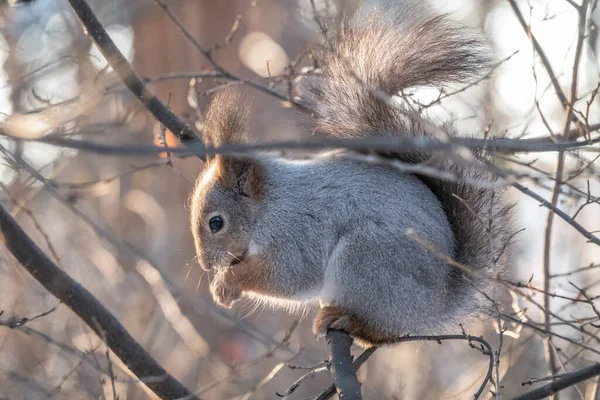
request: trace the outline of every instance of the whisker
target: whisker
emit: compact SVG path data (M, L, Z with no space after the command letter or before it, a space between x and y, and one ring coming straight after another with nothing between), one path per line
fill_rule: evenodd
M242 320L247 318L250 316L255 313L262 302L260 300L256 299L252 299L250 304L249 302L249 304L251 307L249 311L242 317L239 319Z
M242 260L232 253L228 251L227 252L228 254L233 257L236 261L241 262Z
M185 276L184 281L184 282L188 282L187 281L191 272L193 268L193 265L190 265L190 263L186 264L191 266L189 268Z
M202 273L199 278L198 281L196 288L196 294L200 293L199 292L199 290L203 277L208 274L208 271L204 271L203 269Z

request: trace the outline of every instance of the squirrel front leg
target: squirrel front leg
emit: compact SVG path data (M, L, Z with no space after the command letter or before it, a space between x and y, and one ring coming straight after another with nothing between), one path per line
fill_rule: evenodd
M215 302L226 308L231 308L234 302L240 299L244 292L252 292L267 295L277 295L277 282L275 281L272 267L265 261L256 256L247 256L239 263L229 267L218 270L210 286L211 293Z

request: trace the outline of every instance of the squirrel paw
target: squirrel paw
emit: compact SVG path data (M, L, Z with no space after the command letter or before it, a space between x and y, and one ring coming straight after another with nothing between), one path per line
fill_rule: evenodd
M231 272L227 270L217 273L210 285L210 291L215 302L225 308L231 308L234 302L240 299L242 295L242 289L237 285L229 282L228 276L232 276Z
M328 329L342 330L346 332L351 336L355 336L353 334L358 332L359 322L353 317L346 314L336 306L326 306L321 308L317 314L313 323L313 332L318 340L325 338Z
M391 342L390 338L374 330L355 317L345 313L339 308L335 306L325 306L319 310L313 323L313 332L317 340L325 338L328 329L332 329L345 331L348 335L352 337L357 345L364 348L368 348L378 344L382 344Z

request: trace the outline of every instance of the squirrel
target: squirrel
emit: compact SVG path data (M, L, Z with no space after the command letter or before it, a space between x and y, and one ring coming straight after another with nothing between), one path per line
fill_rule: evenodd
M330 329L345 330L360 346L391 344L408 335L433 335L487 313L486 293L500 272L506 270L510 257L511 207L503 202L500 193L485 187L400 171L384 163L367 163L347 156L355 153L348 150L324 151L307 159L287 157L266 152L253 157L219 155L208 157L190 198L191 224L199 263L204 270L217 270L209 288L216 303L228 308L245 295L277 306L290 308L318 306L312 330L320 338ZM305 77L299 95L301 104L311 112L314 134L335 139L382 137L435 137L435 129L392 97L408 88L473 81L487 70L491 60L484 40L446 15L436 15L417 5L394 9L374 9L327 26L322 42L311 51L320 73ZM207 146L216 147L248 141L248 105L240 92L227 89L216 94L209 105L202 134ZM480 165L462 162L446 154L421 149L378 154L408 163L424 163L441 171L492 183L496 177ZM486 155L470 153L476 160L483 160Z

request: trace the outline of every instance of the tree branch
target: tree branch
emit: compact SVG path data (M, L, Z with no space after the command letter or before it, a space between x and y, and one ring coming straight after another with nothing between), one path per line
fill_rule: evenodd
M531 28L526 21L515 0L508 0L508 1L516 16L522 28L528 36L546 71L555 90L557 97L565 110L569 106L569 102L561 87L548 58L540 44L532 33Z
M114 155L146 156L159 154L166 151L175 156L183 157L194 155L200 156L220 154L225 155L237 155L233 153L246 153L260 151L289 150L321 150L334 149L394 151L398 152L416 149L425 149L438 151L447 150L455 146L460 146L472 149L489 149L493 148L495 153L531 153L576 150L596 150L590 147L600 143L600 136L591 140L554 143L550 138L514 139L503 138L489 139L458 137L449 138L443 141L436 138L422 137L372 137L361 139L336 139L293 141L278 141L269 143L251 144L229 144L221 146L217 149L211 148L193 149L143 145L112 145L58 136L54 135L39 139L33 140L54 146L66 148L71 148L99 154ZM21 140L8 135L0 129L0 134L10 139ZM591 126L595 130L600 129L600 124Z
M85 0L68 0L71 6L83 24L86 31L92 39L108 63L126 86L154 117L175 135L184 145L200 150L204 148L202 141L193 134L189 126L184 123L148 89L140 77L134 72L129 63L114 43Z
M559 391L596 376L600 375L600 363L597 363L591 366L569 374L563 374L558 377L551 383L516 397L512 400L537 400L546 398L558 392Z
M0 233L5 246L29 273L51 293L78 315L100 338L105 338L107 345L140 380L144 381L145 385L160 397L164 399L173 399L184 397L195 399L189 390L164 370L135 340L109 311L89 292L51 261L23 230L5 209L0 206ZM148 377L159 378L148 381L143 380Z
M356 372L368 359L375 351L377 349L375 346L364 351L353 363L353 368ZM327 400L336 393L336 385L332 385L322 392L319 396L314 399L316 400Z
M330 354L329 369L335 386L340 399L349 400L362 400L361 385L357 379L355 370L352 363L352 358L350 349L353 341L351 337L343 331L337 330L327 330L326 339Z
M477 400L482 394L486 386L492 378L494 362L494 354L491 345L481 337L474 337L464 333L460 335L417 336L406 335L398 339L397 344L405 342L420 341L434 341L440 344L445 340L466 340L471 348L478 350L484 355L489 357L488 369L484 379L477 391L474 395L474 399ZM354 380L356 380L355 371L375 352L376 348L372 347L364 351L352 364ZM337 383L332 371L332 375L335 384L328 388L315 398L315 400L326 400L335 394L338 381ZM341 353L345 352L346 354L337 359L345 358L343 377L351 381L352 377L348 378L349 373L347 360L350 351L349 347L346 349L343 344L339 344L341 350L335 349ZM345 332L329 330L328 333L328 344L331 353L330 341L345 340L343 336L347 336ZM330 332L340 332L341 334L330 339ZM478 342L479 346L474 345Z
M572 218L566 213L561 210L550 202L544 199L543 197L517 182L514 182L510 185L518 190L528 196L538 201L542 205L550 210L574 228L584 236L590 242L600 246L600 238L595 236Z

